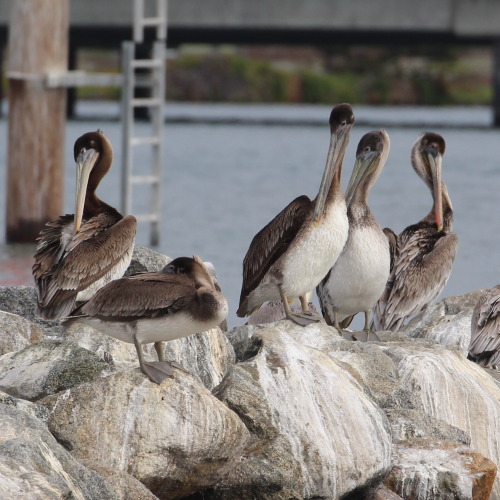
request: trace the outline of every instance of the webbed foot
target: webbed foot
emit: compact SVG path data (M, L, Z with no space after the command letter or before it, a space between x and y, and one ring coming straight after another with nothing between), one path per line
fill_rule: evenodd
M171 367L171 363L164 361L159 361L157 362L144 362L141 368L142 370L148 377L152 382L159 384L167 378L173 377L173 372Z
M294 313L286 315L287 319L288 319L301 326L307 326L313 323L317 323L321 321L317 316L310 312L303 312L301 313Z
M380 341L380 339L373 330L368 330L356 331L350 332L346 330L342 330L341 333L344 339L346 340L362 342L373 341Z

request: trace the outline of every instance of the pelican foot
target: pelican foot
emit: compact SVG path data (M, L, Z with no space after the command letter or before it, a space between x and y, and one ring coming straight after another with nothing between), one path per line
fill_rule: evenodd
M381 342L381 340L377 334L371 329L370 329L362 331L365 332L367 334L367 338L366 341L370 341Z
M346 330L341 329L339 332L343 338L344 339L350 341L357 341L356 337L354 336L353 332Z
M301 313L290 314L286 316L288 319L301 326L306 326L313 323L317 323L321 321L319 317L310 312L303 312Z
M350 332L343 330L341 332L344 339L346 340L362 342L373 341L380 341L380 339L373 330L366 330Z
M142 370L148 377L152 382L159 384L167 378L173 377L172 365L170 362L162 361L157 362L145 362L141 368Z

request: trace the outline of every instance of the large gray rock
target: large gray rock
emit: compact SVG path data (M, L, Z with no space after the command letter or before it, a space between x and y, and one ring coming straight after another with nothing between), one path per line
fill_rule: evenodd
M6 354L0 357L0 390L16 397L35 401L46 396L96 378L108 365L91 352L71 342L59 340L45 340L15 352Z
M248 439L249 433L236 414L226 407L193 377L176 369L173 377L159 385L150 382L138 369L116 373L47 398L40 402L50 408L49 427L58 440L71 450L74 457L133 475L161 499L181 498L215 483L227 474L237 464Z
M272 326L256 330L253 337L253 357L234 366L216 393L229 407L235 410L253 434L254 442L237 467L216 489L223 498L337 498L357 488L362 488L382 478L390 466L391 439L388 422L383 412L369 399L355 379L328 356L318 350L309 348L295 341L285 330L296 328L291 322L283 321L278 328Z
M468 360L460 353L446 349L438 345L431 347L415 346L409 342L404 344L384 346L384 351L395 361L401 383L411 390L414 398L420 402L425 413L467 433L471 437L470 445L472 449L491 460L496 464L500 464L500 389L493 379L484 370ZM491 499L500 499L500 479L496 478Z
M410 337L417 338L423 338L435 341L449 348L457 348L462 354L467 355L471 334L471 318L473 310L483 290L479 290L460 296L453 296L445 298L439 302L429 306L417 315L405 326L401 329Z
M40 325L18 315L8 312L0 311L0 355L19 350L29 345L42 339L44 335L44 330Z
M97 499L102 500L120 500L120 496L115 494L110 484L97 474L78 463L63 447L59 445L42 422L14 406L0 403L0 498L22 500L48 500L68 498L79 500Z
M496 465L490 460L462 445L448 441L440 441L420 439L413 439L397 443L393 449L393 468L384 481L385 485L405 499L432 500L489 500L497 469Z
M278 329L288 328L294 338L302 343L319 349L335 359L360 382L377 404L386 410L391 419L391 427L397 438L411 437L413 431L417 437L448 439L470 444L471 448L500 465L500 392L495 380L484 370L468 360L460 353L445 348L441 345L426 340L406 338L402 333L382 332L378 334L382 342L346 342L332 329L321 324L312 325L307 328L285 327L285 322L274 325ZM491 499L500 499L500 481L497 477Z
M124 275L126 276L141 272L157 272L159 271L172 260L170 257L143 246L135 246L130 264Z
M47 321L39 318L36 312L36 304L37 298L35 288L30 286L0 286L0 310L21 316L32 322L38 324L45 329L46 335L59 335L62 328L58 321Z

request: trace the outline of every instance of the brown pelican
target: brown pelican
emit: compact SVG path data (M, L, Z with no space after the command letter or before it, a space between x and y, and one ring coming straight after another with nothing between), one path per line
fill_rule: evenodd
M365 331L369 331L369 312L383 293L390 271L390 252L388 239L373 216L367 204L368 193L384 167L390 148L389 135L383 130L366 133L361 139L357 147L356 160L346 193L347 212L349 223L349 234L345 247L332 268L316 288L323 316L328 324L341 331L340 322L347 318L349 323L355 313L365 312Z
M38 297L37 303L39 315L46 319L57 319L68 315L74 307L76 300L87 300L100 288L111 280L121 277L130 263L132 255L136 230L136 219L132 216L123 217L118 211L98 198L95 192L100 182L109 170L112 162L113 154L111 143L101 131L87 133L78 138L74 146L74 156L77 168L76 185L76 203L75 214L60 216L57 220L49 222L39 235L37 250L34 256L35 262L32 270Z
M325 275L335 262L347 239L348 227L345 202L340 183L342 163L350 132L354 122L354 116L350 104L341 104L334 107L329 118L331 137L329 151L323 176L317 198L312 201L305 195L296 198L270 222L253 238L243 263L243 282L237 316L242 317L249 315L267 301L281 300L284 306L286 317L300 325L305 325L318 320L309 313L305 294L314 288ZM297 297L301 298L302 314L293 314L288 303Z
M373 309L372 327L376 330L398 330L406 318L414 315L434 300L441 292L449 277L457 249L458 240L456 234L451 231L453 218L452 205L445 185L441 178L442 159L445 149L445 141L440 135L433 133L425 133L418 138L412 149L411 159L413 168L431 190L433 197L433 206L429 214L419 222L406 228L396 239L394 265L382 296Z
M488 368L500 368L500 285L496 285L483 293L479 299L477 304L473 312L471 322L471 339L469 347L469 354L468 358L474 361L479 365Z
M159 272L140 273L118 279L109 283L98 291L91 299L74 310L66 325L76 322L87 324L110 336L135 345L141 369L152 381L159 384L167 377L172 376L171 363L165 362L162 342L176 339L205 331L218 325L227 317L228 307L225 297L217 290L211 275L199 257L192 258L180 257L173 260ZM142 347L143 343L154 343L159 362L149 363L144 361Z

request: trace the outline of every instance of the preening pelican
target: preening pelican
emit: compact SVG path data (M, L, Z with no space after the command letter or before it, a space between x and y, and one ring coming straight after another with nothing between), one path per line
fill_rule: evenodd
M500 368L500 285L496 285L483 293L479 299L472 316L471 323L471 338L468 358L474 361L479 365L488 368Z
M101 287L112 280L121 277L129 265L132 257L137 223L135 217L129 215L124 217L114 208L108 205L97 197L96 190L100 182L112 166L113 150L110 142L101 131L87 133L78 138L74 146L74 156L77 168L75 214L61 216L56 220L47 223L45 228L40 233L32 271L37 291L38 314L45 319L57 319L68 315L74 307L76 300L88 300Z
M342 162L349 138L350 131L354 123L354 117L351 105L341 104L334 107L330 116L330 145L325 168L317 197L312 201L305 195L295 199L270 222L253 238L243 263L243 282L237 315L241 317L248 316L265 302L281 300L284 306L286 317L300 325L306 325L319 319L309 313L305 295L316 286L334 264L347 239L348 229L345 200L340 186ZM302 313L295 314L290 310L289 303L298 297L301 301Z
M458 241L456 234L452 232L453 213L452 206L445 184L441 179L442 160L445 149L445 141L440 135L433 133L425 133L418 138L412 149L411 158L413 168L430 189L433 197L433 206L429 214L419 222L406 228L396 239L396 249L394 249L394 265L382 296L373 309L372 329L398 331L405 319L417 313L427 305L433 302L443 289L450 275L457 249Z
M192 258L180 257L173 260L159 272L140 273L118 279L109 283L98 291L91 299L74 310L66 325L76 322L87 324L110 336L135 345L141 369L152 381L159 384L167 377L172 376L171 364L164 360L164 350L162 342L176 339L205 331L218 325L227 318L228 306L225 298L218 290L209 271L198 256ZM144 361L142 347L146 343L154 343L159 362L151 363Z
M388 157L390 146L389 135L383 130L366 133L361 139L357 148L355 165L346 192L347 213L349 222L349 234L345 247L332 268L316 289L325 322L339 330L348 324L340 325L346 318L350 324L353 315L359 312L365 312L365 323L364 330L369 331L369 315L372 308L383 293L390 271L390 256L389 241L374 217L367 203L368 194L383 168Z

